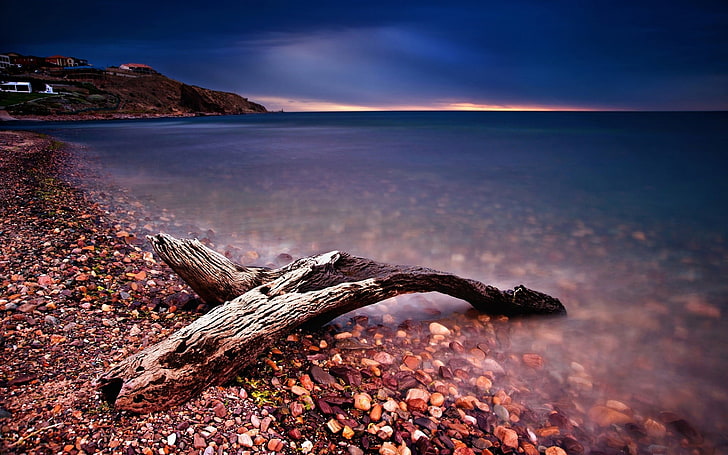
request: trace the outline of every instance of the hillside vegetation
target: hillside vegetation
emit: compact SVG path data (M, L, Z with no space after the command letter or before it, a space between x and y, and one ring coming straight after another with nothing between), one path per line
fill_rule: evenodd
M186 84L160 75L149 75L138 77L127 77L107 75L104 78L92 81L80 81L46 78L24 78L36 85L52 84L57 95L31 96L25 95L26 100L10 93L0 93L0 109L4 108L14 118L46 118L50 117L75 118L110 118L188 115L229 115L267 112L265 107L234 93L216 91Z

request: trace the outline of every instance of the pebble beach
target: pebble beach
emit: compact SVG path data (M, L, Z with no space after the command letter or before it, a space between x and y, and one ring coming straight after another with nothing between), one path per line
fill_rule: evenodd
M84 187L87 170L66 146L52 138L28 132L0 131L0 238L0 307L2 331L0 346L0 452L9 454L102 453L139 454L379 454L383 455L436 454L450 455L715 454L727 449L674 409L611 398L595 403L587 399L595 387L590 366L573 360L565 373L549 369L547 347L567 335L555 331L543 334L542 343L525 347L511 343L511 331L527 327L527 321L477 313L470 309L444 314L436 310L418 312L416 317L401 320L386 310L403 304L428 306L429 294L388 301L373 310L346 315L321 328L301 328L286 336L225 387L210 387L183 406L146 416L119 412L101 399L92 382L115 363L165 338L209 310L170 269L154 256L144 237L157 232L167 219L153 212L140 217L141 204L117 190ZM212 249L218 248L213 231L198 234ZM697 309L707 318L715 318L715 308L703 305ZM558 401L548 400L555 390L564 390ZM280 251L281 261L296 259Z

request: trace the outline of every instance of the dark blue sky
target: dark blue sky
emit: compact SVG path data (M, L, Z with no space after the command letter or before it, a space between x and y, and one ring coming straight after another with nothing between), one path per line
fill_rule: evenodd
M85 58L97 66L144 62L171 78L214 89L237 92L272 109L299 110L341 109L472 108L476 107L680 110L728 109L728 1L641 1L637 0L581 1L467 1L447 0L236 1L198 2L119 0L71 1L0 2L0 51L45 56L56 54Z

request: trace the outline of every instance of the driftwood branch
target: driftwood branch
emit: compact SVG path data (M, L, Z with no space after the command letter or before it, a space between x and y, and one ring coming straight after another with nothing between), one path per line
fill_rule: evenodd
M244 367L252 363L262 351L294 328L310 320L326 321L346 312L369 305L400 294L436 291L465 300L481 312L509 315L544 314L563 314L566 310L556 298L520 286L511 291L503 291L476 281L425 268L385 264L335 251L302 259L276 270L246 267L234 263L195 240L181 240L163 234L149 238L155 251L166 262L208 303L226 302L163 341L122 361L96 381L106 399L118 408L140 413L152 412L183 403L209 385L224 384Z

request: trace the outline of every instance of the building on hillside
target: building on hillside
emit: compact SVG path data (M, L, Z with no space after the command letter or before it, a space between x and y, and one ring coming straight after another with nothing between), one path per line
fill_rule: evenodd
M1 54L0 55L0 70L8 69L11 65L10 55Z
M10 60L10 64L13 65L18 65L17 59L19 58L17 57L23 57L19 54L14 52L8 52L4 54L4 55L8 56Z
M119 69L133 72L139 74L158 74L158 72L148 65L135 63L126 63L119 66Z
M0 91L7 92L29 93L33 93L32 92L31 82L2 82L0 85Z
M74 57L68 57L57 55L53 56L47 57L46 56L45 61L50 64L61 67L66 67L77 66Z
M34 56L28 56L22 55L15 53L9 53L6 55L9 55L11 60L11 64L18 66L27 70L34 70L39 68L49 66L45 59L40 57Z
M27 71L32 71L49 68L88 66L88 60L71 57L67 57L59 55L55 55L50 57L41 57L26 55L22 55L14 52L10 52L3 55L9 59L9 64L6 59L0 58L0 69L4 68L4 62L8 63L6 67L17 67Z

